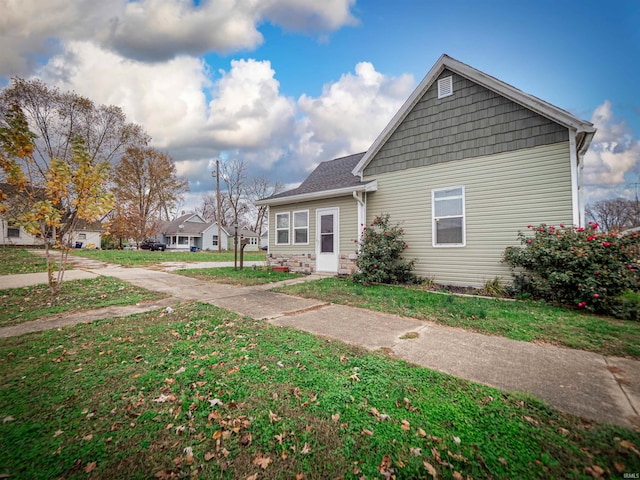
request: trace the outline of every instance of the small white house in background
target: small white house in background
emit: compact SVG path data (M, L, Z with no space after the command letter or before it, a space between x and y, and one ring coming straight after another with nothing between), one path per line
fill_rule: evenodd
M77 248L98 249L101 247L101 238L103 231L102 225L98 222L92 224L88 224L83 221L79 221L76 230L73 234L70 243L71 247Z
M0 218L0 245L5 246L43 247L43 242L40 236L33 236L26 232L24 228L16 225L4 218ZM71 237L70 246L73 248L80 248L99 249L101 246L101 238L103 229L100 223L88 224L81 222L80 223Z
M189 250L194 247L200 250L210 250L217 249L217 225L211 222L207 222L198 214L190 213L179 217L174 220L162 223L159 229L159 235L156 235L156 239L167 244L167 249L174 250Z
M172 221L163 222L155 239L166 244L168 250L189 250L193 247L199 250L212 251L218 251L218 242L221 242L222 250L234 250L234 227L222 226L219 231L217 222L207 222L199 214L192 213L183 215ZM259 251L259 242L258 235L250 230L241 228L238 232L239 239L242 236L249 239L249 244L245 247L245 251Z
M248 243L244 249L245 252L250 251L258 251L260 248L259 241L259 237L257 233L245 228L238 228L238 244L240 245L240 238L248 239ZM228 227L223 227L227 235L228 239L227 243L229 250L234 250L234 235L235 231L234 227Z

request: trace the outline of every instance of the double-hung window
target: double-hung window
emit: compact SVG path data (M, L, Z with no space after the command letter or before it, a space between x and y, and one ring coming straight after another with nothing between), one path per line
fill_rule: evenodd
M276 245L288 245L290 242L289 238L290 230L290 212L284 213L276 213Z
M294 235L293 239L295 244L309 244L309 213L308 209L303 211L293 211L293 223Z
M432 222L433 228L432 243L434 247L462 247L466 245L465 228L465 191L464 186L452 187L432 190Z
M20 236L20 227L16 225L12 222L8 222L7 235L7 237L15 238L19 238Z

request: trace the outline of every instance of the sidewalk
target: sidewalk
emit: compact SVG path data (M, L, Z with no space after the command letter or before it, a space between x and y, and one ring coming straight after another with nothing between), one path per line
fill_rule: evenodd
M511 340L501 337L484 335L408 318L270 292L274 284L256 287L240 287L211 283L162 271L105 265L95 270L87 270L84 274L113 276L147 289L167 293L175 302L179 299L202 301L258 319L264 319L275 325L292 327L373 349L384 349L395 357L415 364L477 382L512 391L528 392L560 410L594 420L630 427L640 427L640 361L606 356L588 352ZM288 283L313 280L319 275L284 282ZM76 264L73 271L84 271L82 265ZM86 312L82 321L90 321Z

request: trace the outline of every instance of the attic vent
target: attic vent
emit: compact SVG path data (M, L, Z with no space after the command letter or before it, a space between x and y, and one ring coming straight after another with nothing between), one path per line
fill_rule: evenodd
M452 76L450 76L438 80L438 99L452 95L453 91Z

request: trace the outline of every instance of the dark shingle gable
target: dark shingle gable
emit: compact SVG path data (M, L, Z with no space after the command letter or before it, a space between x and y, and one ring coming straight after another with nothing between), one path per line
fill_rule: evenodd
M274 195L268 198L273 199L345 188L362 185L364 184L358 176L353 175L352 171L365 154L363 152L320 163L312 173L304 180L300 186L294 189Z

